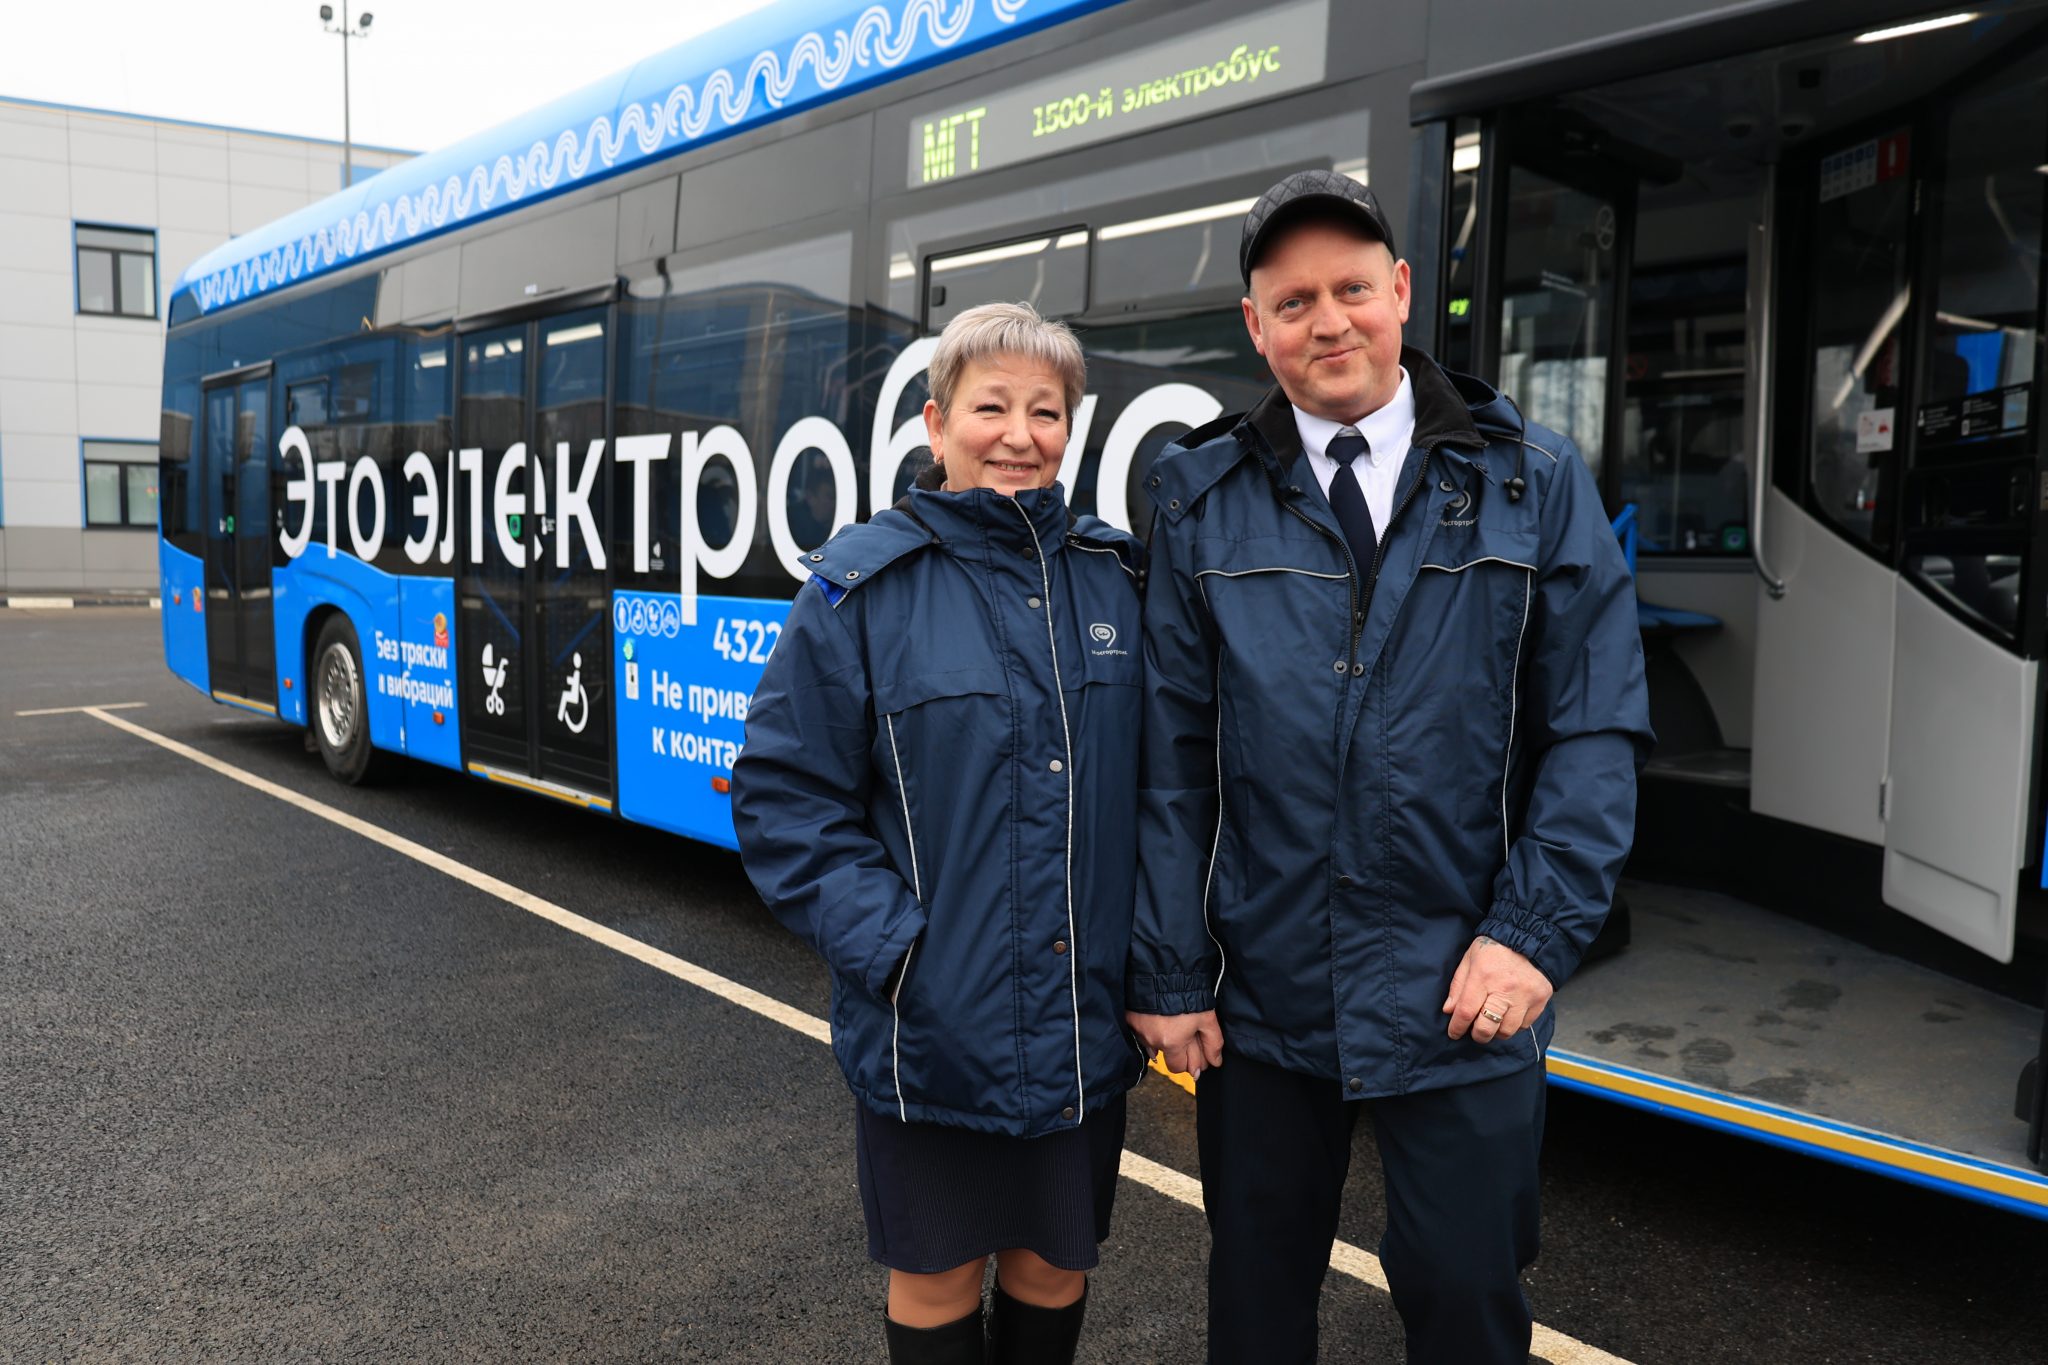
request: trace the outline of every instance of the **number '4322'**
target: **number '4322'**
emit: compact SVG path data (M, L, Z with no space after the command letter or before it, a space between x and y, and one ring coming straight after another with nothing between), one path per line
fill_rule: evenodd
M716 622L712 644L714 650L732 662L764 664L783 628L779 622L722 618Z

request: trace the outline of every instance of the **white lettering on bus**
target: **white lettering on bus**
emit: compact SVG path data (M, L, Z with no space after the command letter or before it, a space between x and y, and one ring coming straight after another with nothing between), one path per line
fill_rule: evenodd
M289 465L290 458L296 455L301 475L286 478L284 489L286 502L304 505L297 529L293 530L288 523L280 531L280 545L288 558L295 559L302 555L310 543L313 521L313 477L310 446L302 429L295 425L288 428L279 439L280 454Z
M350 542L355 556L366 563L373 562L381 551L386 527L386 504L382 472L372 459L358 459L349 474L347 499ZM359 516L361 504L360 488L367 485L374 517L367 531L362 527Z
M870 445L869 504L871 514L893 504L895 479L903 457L927 441L922 414L914 414L892 430L890 425L904 392L912 380L925 372L937 347L937 337L928 337L912 343L901 352L888 370L877 402Z
M648 573L650 561L649 474L651 461L668 459L671 437L668 433L621 436L616 443L616 460L632 466L631 523L633 530L633 568L636 573ZM685 507L686 514L693 514L693 509Z
M830 531L834 533L857 518L857 494L856 473L851 449L837 425L822 417L810 416L797 421L781 439L771 459L766 506L770 538L778 562L800 583L810 575L802 566L803 549L796 541L788 524L788 493L791 476L798 457L814 449L824 453L834 481L834 511Z
M1221 403L1205 391L1182 382L1159 385L1137 396L1119 415L1106 437L1098 467L1096 488L1098 515L1104 520L1120 527L1130 526L1126 495L1130 469L1139 443L1150 431L1168 422L1200 426L1221 414Z
M526 512L526 494L511 492L512 479L526 469L526 446L518 442L508 449L499 463L493 490L493 511L491 525L501 554L510 567L520 569L526 565L526 553L522 537L514 531L512 523L515 518L523 518Z
M338 486L347 468L345 461L318 461L315 466L315 476L323 489L326 533L324 541L328 559L336 556L336 527L337 521L336 498Z
M467 565L485 562L486 526L509 567L524 568L530 546L539 563L551 541L555 567L568 569L578 536L591 569L603 571L610 561L592 502L604 467L605 441L590 440L578 461L569 442L557 443L552 494L544 476L514 490L529 466L525 445L515 444L501 457L486 498L485 451L474 447L448 451L441 466L427 452L414 450L402 463L400 488L389 490L378 458L314 461L306 432L293 425L278 440L286 475L278 545L294 560L310 548L316 524L316 497L325 505L325 544L330 556L337 553L339 494L346 479L347 538L357 557L372 562L384 547L389 498L410 496L411 532L402 543L408 562L451 566L458 556L457 510L467 481ZM624 514L631 529L633 572L649 573L653 544L652 465L680 449L678 574L682 624L695 625L701 579L723 580L739 574L754 549L763 511L757 466L748 441L730 424L700 432L641 434L617 438L612 457L631 472ZM801 582L803 555L789 524L790 484L804 455L822 453L833 482L833 532L856 519L860 508L859 476L851 444L838 424L816 415L799 418L781 436L768 463L765 518L768 539L779 565ZM1117 526L1129 526L1126 486L1137 449L1160 425L1199 424L1214 418L1222 407L1212 395L1193 385L1171 381L1141 392L1117 415L1103 443L1095 487L1099 516ZM937 343L928 337L905 348L884 379L871 434L867 499L869 512L890 505L902 460L926 440L920 413L890 425L905 392L926 366ZM1070 449L1085 449L1099 404L1091 393L1076 407ZM698 519L699 492L713 489L708 505L730 510L731 524L706 528ZM530 514L540 521L529 538L522 520ZM551 500L557 521L543 539Z
M413 495L413 515L422 523L418 536L407 536L402 546L408 560L415 565L424 565L432 555L439 535L441 503L436 485L435 472L431 458L417 449L408 456L403 466L403 478L408 485L417 483L420 490Z
M484 451L480 448L464 448L458 454L459 470L468 477L469 497L468 509L469 541L469 564L480 565L484 558L484 532L482 484L482 464Z
M555 516L563 523L555 540L556 568L569 568L571 553L568 525L573 522L580 531L592 570L603 571L608 563L604 548L600 543L590 505L590 499L604 446L602 438L590 441L574 485L570 481L571 446L565 441L557 444Z
M698 591L697 572L700 567L714 579L730 578L739 572L752 546L758 507L756 473L752 456L744 437L730 425L720 425L703 434L684 433L681 445L680 525L684 528L680 593L681 624L695 626ZM696 516L699 487L710 461L723 457L734 473L734 522L725 545L715 548L705 543Z

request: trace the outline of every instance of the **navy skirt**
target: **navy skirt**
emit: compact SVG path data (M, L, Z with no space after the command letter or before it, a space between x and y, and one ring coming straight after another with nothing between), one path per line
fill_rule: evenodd
M855 1102L857 1163L871 1259L893 1269L914 1273L943 1272L1007 1249L1026 1248L1058 1268L1082 1272L1098 1265L1098 1246L1108 1235L1126 1123L1125 1099L1122 1095L1091 1110L1079 1126L1032 1139L883 1117Z

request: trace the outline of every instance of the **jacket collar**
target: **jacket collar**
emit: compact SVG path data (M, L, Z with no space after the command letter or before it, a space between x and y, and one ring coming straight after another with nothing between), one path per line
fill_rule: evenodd
M1486 445L1466 401L1442 368L1430 357L1415 347L1403 346L1400 363L1407 370L1415 402L1414 446L1454 457L1487 473L1479 456ZM1275 384L1243 418L1238 430L1256 435L1252 446L1276 483L1291 482L1294 461L1303 454L1292 405L1283 391Z
M1015 497L979 487L958 493L943 491L943 469L929 459L929 448L917 452L926 458L909 491L895 506L955 555L970 555L982 547L1021 551L1035 541L1048 552L1063 543L1071 520L1062 485L1020 492Z

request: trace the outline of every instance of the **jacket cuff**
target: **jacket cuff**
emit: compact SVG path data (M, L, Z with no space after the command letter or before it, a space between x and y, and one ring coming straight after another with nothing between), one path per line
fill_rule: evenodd
M1205 1013L1216 1008L1210 977L1205 973L1131 973L1126 978L1125 1007L1130 1012L1168 1016Z
M1578 951L1550 919L1505 900L1496 900L1488 916L1476 929L1475 936L1484 935L1521 954L1542 972L1555 990L1577 965Z
M863 984L877 998L887 1001L892 980L928 921L921 906L902 912L883 934L862 974Z

